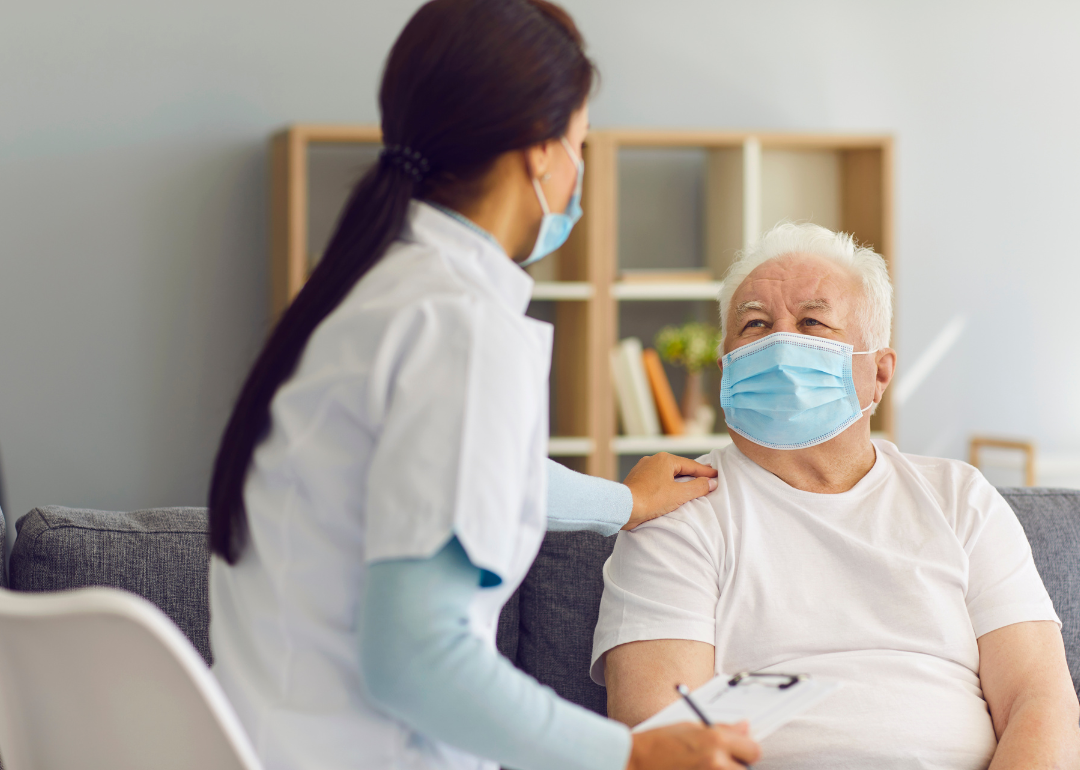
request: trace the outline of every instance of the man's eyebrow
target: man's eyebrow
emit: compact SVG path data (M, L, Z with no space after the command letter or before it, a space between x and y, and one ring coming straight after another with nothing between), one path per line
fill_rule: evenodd
M798 309L805 311L813 311L818 310L831 311L832 307L828 300L823 298L819 298L817 299L810 299L798 304Z
M753 310L765 311L765 302L760 302L755 299L749 300L751 301L741 303L741 305L735 307L735 321L742 321L742 316Z
M765 309L764 303L755 300L741 303L736 308L735 313L737 321L742 319L743 316L752 311L764 311Z

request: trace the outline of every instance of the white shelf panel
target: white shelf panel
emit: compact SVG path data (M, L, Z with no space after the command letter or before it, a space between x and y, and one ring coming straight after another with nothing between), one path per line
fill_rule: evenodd
M612 451L618 454L654 454L660 452L699 455L707 453L713 449L725 447L732 442L728 434L709 434L696 436L616 436L612 442Z
M551 437L549 440L549 446L548 455L554 457L559 457L586 456L593 453L595 446L593 439L586 437Z
M554 281L535 282L532 293L532 299L553 301L564 300L576 300L581 301L591 299L594 295L594 287L588 282Z
M708 282L634 283L617 282L612 285L612 292L615 299L622 300L716 300L723 285L720 281Z

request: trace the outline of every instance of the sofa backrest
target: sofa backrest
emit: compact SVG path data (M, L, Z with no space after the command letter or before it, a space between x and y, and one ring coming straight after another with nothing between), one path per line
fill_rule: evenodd
M10 573L11 589L23 591L56 591L89 586L105 586L123 589L148 599L166 613L188 637L208 664L212 663L209 639L207 513L205 508L166 508L123 513L116 513L48 506L34 509L16 521L17 535L11 556Z
M119 513L46 507L36 508L17 522L18 533L10 564L11 587L17 590L52 591L95 585L123 588L151 600L176 622L208 662L212 662L209 640L207 517L205 508L178 508ZM585 532L549 532L531 570L504 609L499 624L498 647L517 666L568 699L601 714L606 713L606 691L591 681L589 671L593 634L603 588L602 569L616 540ZM1037 565L1063 624L1062 631L1074 684L1080 694L1080 490L1024 488L1001 490L1025 528Z
M209 665L213 660L209 642L208 552L207 543L208 521L206 508L166 508L123 513L49 506L36 508L19 519L10 568L12 589L24 591L58 591L89 586L110 586L141 595L162 609L185 633ZM564 697L602 714L606 711L606 691L592 682L588 674L593 632L602 591L602 569L615 540L590 533L549 533L527 578L501 612L497 645L506 657Z
M615 537L605 537L589 532L549 532L531 569L500 617L499 649L519 668L553 689L564 698L606 716L606 690L592 682L589 675L593 638L603 587L602 569L614 545Z
M1026 532L1036 566L1062 623L1062 634L1075 690L1080 694L1080 489L1027 488L1004 488L999 490L1012 507Z

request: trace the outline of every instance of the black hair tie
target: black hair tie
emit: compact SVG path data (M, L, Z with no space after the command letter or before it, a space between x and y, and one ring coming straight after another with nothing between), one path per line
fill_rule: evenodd
M394 144L386 146L381 152L380 158L411 178L417 184L421 184L430 171L430 165L427 159L419 152L407 146Z

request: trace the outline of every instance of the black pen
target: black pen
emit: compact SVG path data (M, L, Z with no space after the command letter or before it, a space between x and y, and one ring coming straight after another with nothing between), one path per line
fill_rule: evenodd
M683 684L677 684L676 690L686 703L706 727L713 727L714 725L701 708L691 699L689 689ZM751 765L744 765L748 770L752 770Z
M713 727L713 724L704 713L691 698L689 689L683 684L679 684L675 686L677 691L692 710L706 727Z

